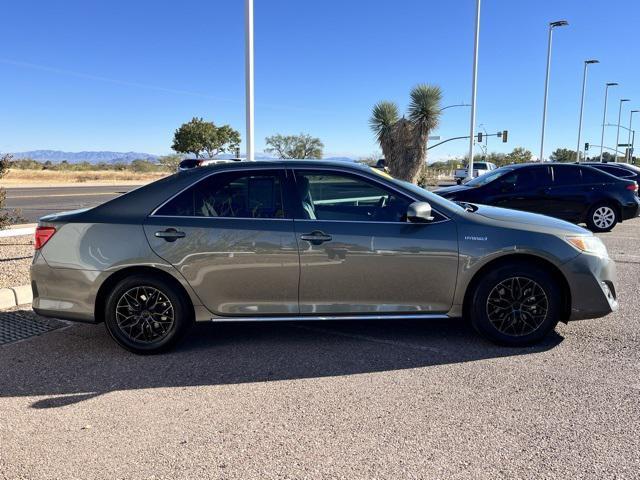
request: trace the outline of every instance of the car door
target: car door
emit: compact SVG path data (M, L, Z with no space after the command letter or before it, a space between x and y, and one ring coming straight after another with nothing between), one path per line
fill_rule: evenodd
M537 165L517 168L488 185L489 190L487 196L491 205L537 213L547 214L549 210L548 195L551 182L551 175L547 166Z
M207 308L216 315L277 315L298 313L298 290L299 260L293 220L285 204L285 170L263 168L249 169L244 168L236 170L224 169L205 178L168 201L147 218L144 227L150 245L157 254L175 267L191 286Z
M581 167L574 164L555 164L552 166L553 178L553 184L550 190L548 199L550 207L550 211L549 215L559 218L574 222L580 221L590 204L590 197L593 185L584 183L582 176Z
M299 205L296 211L295 227L300 253L300 280L299 301L301 314L343 315L349 314L422 313L445 313L451 308L456 282L458 259L457 232L455 222L435 211L433 222L422 224L406 222L406 210L413 199L393 189L390 185L367 176L333 169L298 168L294 171Z

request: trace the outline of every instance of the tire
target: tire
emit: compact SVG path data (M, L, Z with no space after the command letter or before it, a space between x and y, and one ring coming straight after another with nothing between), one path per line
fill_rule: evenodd
M183 337L193 323L192 309L186 296L169 281L146 274L138 274L126 278L117 283L106 299L105 312L105 325L112 338L122 347L136 354L154 354L169 350Z
M529 262L517 262L500 266L490 271L476 282L471 297L472 304L468 309L472 325L481 335L493 342L501 345L515 347L531 345L540 341L554 329L559 321L561 309L561 299L560 288L556 280L544 269ZM515 295L510 294L515 291Z
M587 218L587 225L590 230L594 232L607 232L614 228L618 221L618 217L615 206L609 203L603 202L593 205L589 210Z

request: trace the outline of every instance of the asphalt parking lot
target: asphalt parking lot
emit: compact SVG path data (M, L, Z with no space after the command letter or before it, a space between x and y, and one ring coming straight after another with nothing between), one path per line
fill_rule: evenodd
M563 325L541 345L524 349L499 348L482 340L461 320L419 322L415 321L198 325L176 351L161 356L139 357L118 348L101 325L67 325L20 342L0 346L0 478L123 478L238 478L390 478L640 478L640 224L640 219L623 223L602 237L617 263L620 310L606 318ZM19 314L34 315L24 307Z

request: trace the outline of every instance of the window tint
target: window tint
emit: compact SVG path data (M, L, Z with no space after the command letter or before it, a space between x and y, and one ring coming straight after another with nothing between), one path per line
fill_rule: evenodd
M299 194L299 198L305 218L321 220L370 221L384 221L389 222L404 221L410 200L378 185L355 176L321 172L314 172L301 170L296 172L296 181Z
M554 183L556 186L567 185L578 185L582 183L581 169L577 166L572 166L568 165L564 166L559 166L557 165L553 167L554 173Z
M284 218L284 213L282 195L281 178L278 172L267 171L263 172L235 172L215 174L201 181L179 195L161 208L157 215L237 218Z
M608 175L596 169L590 168L581 168L582 174L582 179L583 183L591 184L592 183L610 183L615 180Z
M635 176L633 172L629 170L623 168L606 165L600 166L594 168L604 171L617 177L624 178L631 178Z
M486 170L488 167L486 163L482 162L474 162L474 169Z
M528 167L526 168L520 168L515 170L516 178L515 184L517 190L525 190L548 185L550 182L550 178L547 167Z

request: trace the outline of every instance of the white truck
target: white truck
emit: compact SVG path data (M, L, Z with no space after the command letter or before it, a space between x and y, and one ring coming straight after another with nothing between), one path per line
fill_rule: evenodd
M473 176L474 178L497 168L497 166L490 162L484 162L474 162L474 167ZM457 184L461 184L466 177L467 179L467 174L468 168L464 167L466 168L456 169L454 173L454 179Z

